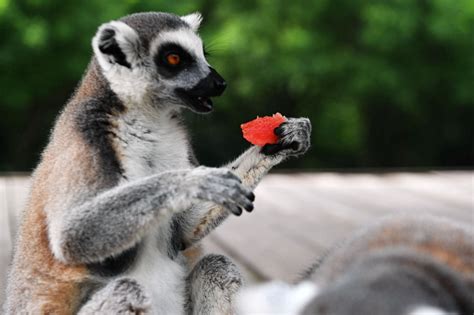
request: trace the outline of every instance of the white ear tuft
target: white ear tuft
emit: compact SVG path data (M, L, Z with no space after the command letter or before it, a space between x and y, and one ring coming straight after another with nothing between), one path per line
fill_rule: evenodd
M194 32L197 32L203 19L202 15L198 12L195 12L185 16L182 16L181 19L189 25Z
M137 63L139 59L140 38L133 28L120 21L111 21L100 26L92 41L93 50L98 59L100 64L104 70L109 70L115 63L129 68Z

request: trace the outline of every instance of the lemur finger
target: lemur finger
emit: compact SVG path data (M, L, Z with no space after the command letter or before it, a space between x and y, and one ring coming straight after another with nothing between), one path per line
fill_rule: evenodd
M310 132L312 131L312 127L311 122L308 118L305 118L302 120L306 128L306 131L307 129L309 133Z
M288 146L290 146L288 147L295 151L298 151L300 147L300 143L296 141L291 142Z
M241 215L243 211L242 210L241 208L234 204L229 202L224 202L222 205L234 214L234 215L239 216Z
M228 196L231 201L244 209L249 212L253 210L253 201L255 198L254 194L246 188L241 185L237 185L232 188L228 191L229 195Z
M245 203L244 207L242 207L246 210L244 211L251 212L252 212L253 208L253 203L251 202L249 203Z
M234 192L231 196L232 203L233 202L247 211L250 212L254 209L253 203L249 198L249 197L238 192Z
M225 203L234 205L233 209L230 209L234 214L242 211L235 210L235 207L239 207L243 208L247 211L253 211L253 200L255 200L255 196L252 191L243 185L233 173L229 176L223 177L221 172L221 176L210 176L200 183L197 198L207 200L209 200L222 205Z
M288 143L284 142L280 142L276 144L268 144L263 147L261 151L263 154L268 155L273 155L279 152L288 149L292 149L293 151L293 146L294 146L293 142Z
M255 200L255 195L251 190L247 188L242 185L239 185L239 188L241 196L245 197L245 201L247 205L248 202L252 206L250 210L245 207L247 211L251 211L253 209L253 205L252 204Z
M255 201L255 195L251 190L250 193L246 195L249 199L250 200L253 202Z
M253 201L255 200L255 196L251 189L250 189L246 187L242 184L239 184L235 186L238 190L240 194L244 195L245 197L251 201Z
M206 182L201 184L198 191L196 196L198 199L202 199L212 201L222 205L225 202L231 203L235 203L244 207L249 208L251 203L252 203L251 199L255 197L252 192L235 181L225 181L221 180L214 181L210 180Z
M253 210L253 200L255 199L255 195L248 189L240 184L225 188L224 190L217 188L216 192L221 191L220 196L225 199L224 202L229 202L238 206L244 209L249 212Z
M261 149L261 153L265 155L273 155L280 151L281 151L281 143L276 143L278 144L267 144Z
M285 130L285 125L289 123L284 122L279 125L279 126L274 129L274 134L278 136L284 135L283 134Z

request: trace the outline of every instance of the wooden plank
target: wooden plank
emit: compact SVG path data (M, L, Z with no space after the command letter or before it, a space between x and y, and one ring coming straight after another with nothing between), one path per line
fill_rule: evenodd
M291 202L294 199L289 196L280 194L280 198L275 197L279 195L273 192L263 186L256 191L258 201L255 202L255 211L249 215L248 220L251 220L257 224L266 224L280 236L291 242L297 242L306 247L308 250L319 249L325 246L324 244L316 239L307 237L308 233L300 223L304 224L305 222L298 222L298 212L302 210L301 203L295 202ZM291 203L290 205L286 204L289 202Z
M266 204L259 196L260 186L256 192L257 198L255 205L255 209L253 213L245 213L240 217L231 217L213 232L213 236L234 251L267 278L273 278L287 280L291 280L297 271L304 267L309 263L307 259L314 246L296 241L293 236L288 236L288 231L283 231L274 221L279 218L273 214L273 209Z
M281 192L276 190L268 184L269 180L265 180L256 190L255 212L236 218L231 218L215 231L214 235L251 264L257 270L268 277L289 281L294 280L297 274L308 266L314 257L319 255L332 243L341 237L339 234L337 238L331 236L334 232L323 228L328 226L324 220L318 220L318 212L313 210L311 200L301 200L290 191ZM335 227L348 226L329 211L326 215L326 220L330 217ZM307 221L307 213L314 213L311 219ZM343 230L348 232L352 229L347 228ZM338 231L343 235L342 229Z
M355 216L357 208L349 204L341 203L333 194L327 194L328 191L311 182L305 182L302 175L293 177L288 175L274 175L267 181L263 183L274 195L278 196L288 194L289 203L286 204L290 209L294 208L295 200L302 200L299 204L303 204L303 212L317 210L325 213L325 216L334 216L346 223L357 222L365 222L373 217L369 214L360 212L358 216ZM282 199L277 202L284 202Z
M4 292L6 284L8 266L10 262L12 241L10 231L8 217L7 195L6 186L6 182L4 178L0 178L0 249L1 247L0 256L0 305L2 305L5 298Z
M284 239L281 237L274 237L276 232L264 225L260 225L253 227L248 226L236 228L230 223L233 218L224 223L215 233L215 237L223 242L230 248L238 248L243 258L264 276L269 279L279 279L287 281L292 281L297 272L310 265L310 256L307 248L298 243L292 243L288 246L288 241L278 242ZM225 231L225 233L218 233L219 230Z
M439 181L432 178L428 175L422 176L417 176L416 174L401 173L397 174L387 175L387 179L391 181L393 185L420 195L429 197L449 207L455 207L465 209L472 208L472 194L465 193L457 189L455 185L442 183L444 181Z
M266 189L261 189L258 198L266 198L265 203L272 206L274 213L273 218L288 227L293 229L301 241L305 241L313 245L312 247L313 251L321 252L352 230L363 224L362 220L354 219L351 214L355 212L352 208L342 205L337 201L325 199L308 193L306 189L299 187L274 187L265 186ZM272 196L281 196L276 199L272 199Z
M318 182L321 179L311 176L306 176L306 181L315 182L318 187L318 193L333 197L343 203L352 205L360 211L367 211L373 215L372 220L385 215L397 214L401 212L420 213L429 213L444 216L449 216L455 219L462 220L469 219L469 207L449 204L449 206L434 199L429 196L417 193L410 189L401 188L398 184L395 184L384 176L366 175L346 175L337 177L339 182L336 186L334 179L331 185L323 187L324 185ZM301 185L306 187L304 179L301 179Z
M432 176L436 178L440 182L442 182L448 185L452 185L461 190L471 195L474 194L474 171L431 171Z
M297 243L289 247L283 247L268 238L263 238L255 232L252 233L250 229L246 228L244 233L249 236L242 238L242 232L239 233L233 229L226 228L226 233L222 234L216 234L216 238L228 245L232 244L233 247L242 248L248 247L239 256L242 261L254 266L254 269L266 279L280 279L288 281L292 281L292 276L301 268L305 265L303 259L297 259L309 252ZM261 229L262 233L268 234L269 230Z

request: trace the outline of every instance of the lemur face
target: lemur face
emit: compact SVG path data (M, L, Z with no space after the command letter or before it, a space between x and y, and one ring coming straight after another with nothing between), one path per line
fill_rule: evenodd
M205 57L203 44L197 32L202 19L200 14L196 13L182 17L163 13L141 13L126 17L119 21L112 21L101 26L93 40L94 52L103 74L109 82L112 89L122 100L131 105L149 102L157 106L167 107L172 106L183 106L200 113L210 112L213 107L211 97L218 96L222 94L226 86L225 80L210 66Z

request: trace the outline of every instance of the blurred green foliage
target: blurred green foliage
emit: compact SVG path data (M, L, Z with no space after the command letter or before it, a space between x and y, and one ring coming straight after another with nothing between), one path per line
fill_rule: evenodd
M308 116L313 121L313 148L305 158L292 161L286 167L314 168L387 167L425 166L430 167L464 167L473 165L474 71L474 6L473 0L383 0L375 1L353 0L327 0L309 1L257 0L141 1L135 0L115 1L0 0L0 135L0 170L31 170L38 159L56 115L74 89L91 56L90 40L101 23L138 11L167 11L183 15L198 10L206 17L200 33L211 51L210 61L228 81L229 86L224 96L216 100L216 111L210 116L187 115L192 131L194 145L201 161L209 165L217 165L235 156L247 146L240 133L239 124L256 116L280 112L288 116Z

